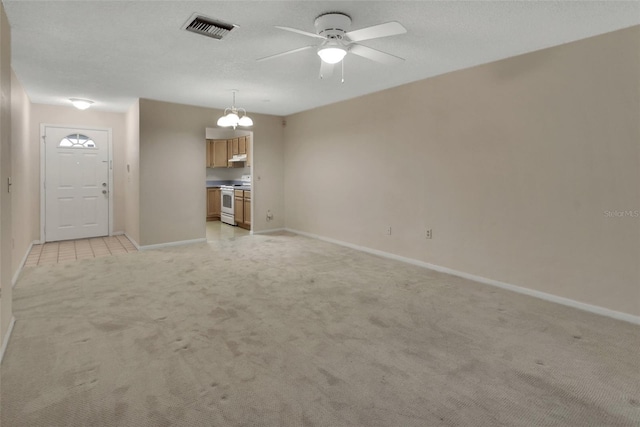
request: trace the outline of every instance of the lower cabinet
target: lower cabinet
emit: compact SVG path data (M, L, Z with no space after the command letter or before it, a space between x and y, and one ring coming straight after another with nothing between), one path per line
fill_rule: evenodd
M207 188L207 216L206 214L207 221L218 220L220 219L221 211L221 192L220 188Z
M250 231L251 227L251 191L246 191L245 189L244 193L244 197L243 202L244 207L243 212L245 228L249 229Z
M250 230L251 228L251 190L235 190L234 195L234 218L238 226Z
M244 215L243 190L234 190L234 218L236 223L240 226L244 221Z

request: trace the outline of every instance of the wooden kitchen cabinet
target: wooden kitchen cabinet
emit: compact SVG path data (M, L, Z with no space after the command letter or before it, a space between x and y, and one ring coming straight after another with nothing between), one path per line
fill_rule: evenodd
M226 167L233 168L240 168L244 167L244 166L243 162L239 162L229 161L233 158L234 154L234 141L236 141L235 145L236 145L237 148L237 138L235 139L231 139L227 140L227 144L228 154L227 153L228 161L228 166Z
M207 188L207 221L219 220L221 215L221 192L220 188Z
M246 190L244 191L243 206L244 204L243 213L244 220L243 222L245 226L243 228L249 229L250 231L251 227L251 191Z
M209 168L213 166L213 159L214 145L214 141L210 139L206 139L206 167Z
M235 221L239 227L249 230L251 230L251 190L234 190L234 217Z
M252 146L251 141L251 137L250 135L245 137L245 150L247 157L245 164L246 167L251 167L251 152Z
M228 155L227 140L213 140L213 154L212 167L228 167Z
M251 166L250 154L251 146L251 135L237 138L220 140L207 139L207 157L206 166L212 168L222 167L227 168L242 168ZM234 155L240 155L246 153L247 159L243 162L230 162Z
M240 225L244 222L244 200L243 190L234 190L234 219L237 224Z
M243 136L243 137L238 138L238 154L246 154L246 139L248 138L247 136Z

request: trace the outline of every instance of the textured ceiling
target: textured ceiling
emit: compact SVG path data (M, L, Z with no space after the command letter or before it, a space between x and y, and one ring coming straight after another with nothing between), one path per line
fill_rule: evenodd
M12 65L32 102L67 106L69 96L95 100L94 108L107 111L125 111L137 97L217 108L231 106L231 89L239 89L236 104L252 112L286 115L452 71L640 24L640 3L616 1L472 1L348 1L11 1L3 0L12 30ZM351 15L353 29L397 20L407 28L407 34L362 42L368 46L405 58L405 62L395 66L382 65L350 54L345 60L345 82L340 84L340 72L327 80L318 80L320 59L312 49L270 61L256 62L258 58L315 43L315 39L275 29L274 25L294 27L313 33L315 16L336 10ZM194 12L239 25L224 40L216 40L184 31L181 27Z

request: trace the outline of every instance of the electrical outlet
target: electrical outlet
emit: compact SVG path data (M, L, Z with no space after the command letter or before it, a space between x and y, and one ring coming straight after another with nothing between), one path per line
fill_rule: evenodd
M425 238L428 239L432 239L432 229L426 229L425 232Z
M392 233L392 227L390 226L389 225L386 229L386 233L387 235L391 235Z
M270 210L268 210L266 216L266 218L267 222L273 220L273 215Z

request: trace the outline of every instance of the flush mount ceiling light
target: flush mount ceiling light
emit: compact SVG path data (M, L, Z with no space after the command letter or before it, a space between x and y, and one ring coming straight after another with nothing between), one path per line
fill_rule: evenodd
M246 110L243 108L239 108L235 107L235 95L238 90L233 90L233 100L232 107L229 107L224 110L223 116L218 119L217 125L221 127L233 127L234 130L237 126L248 127L253 126L253 122L251 118L247 116ZM243 116L239 116L240 113Z
M347 49L342 45L338 39L329 39L319 47L317 53L324 62L330 64L335 64L340 62L344 57L347 53Z
M84 99L74 98L70 98L69 100L75 108L82 110L85 110L89 108L93 103L93 101L88 100Z

